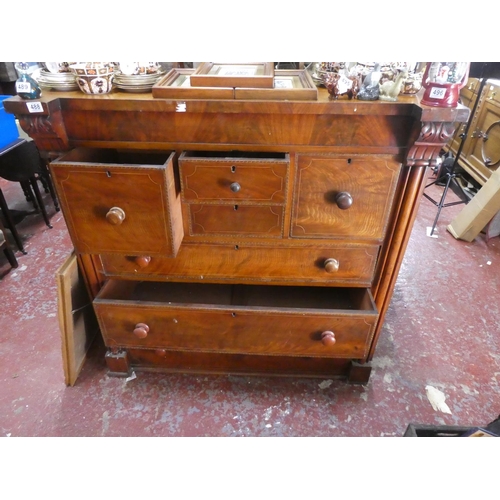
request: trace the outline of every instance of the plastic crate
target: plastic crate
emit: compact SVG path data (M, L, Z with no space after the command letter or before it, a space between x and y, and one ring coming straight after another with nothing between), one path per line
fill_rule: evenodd
M7 95L0 95L0 150L6 146L19 138L19 132L16 123L14 115L6 112L3 105L3 101L8 98L13 96Z

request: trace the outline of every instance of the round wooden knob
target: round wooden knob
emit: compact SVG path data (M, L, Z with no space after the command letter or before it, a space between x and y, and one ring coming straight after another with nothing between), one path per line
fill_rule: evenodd
M109 223L113 225L119 225L124 221L125 217L125 213L122 208L117 207L113 207L106 213L106 218Z
M151 257L149 256L137 256L134 260L139 267L142 268L146 267L150 262L151 261Z
M232 182L230 186L231 191L236 192L240 191L241 187L239 183L235 182Z
M329 273L333 273L338 271L339 269L339 261L333 258L328 258L324 263L324 269Z
M335 198L335 202L337 205L341 210L345 210L351 207L353 203L353 199L350 193L346 192L340 192L336 194Z
M167 353L168 352L164 349L156 349L155 352L156 355L160 357L165 357Z
M331 346L335 345L336 341L335 337L334 332L330 331L323 331L321 335L321 341L323 345L327 346Z
M143 323L138 323L135 327L133 334L138 338L142 339L146 337L147 337L149 331L149 327L147 324Z

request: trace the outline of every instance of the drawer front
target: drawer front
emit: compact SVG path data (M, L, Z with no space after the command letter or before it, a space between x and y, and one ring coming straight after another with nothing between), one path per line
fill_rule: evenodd
M101 155L96 155L95 162L73 161L81 157L75 153L51 163L51 169L67 225L73 242L78 252L87 253L145 253L156 255L175 256L183 238L183 230L180 197L176 192L172 160L174 155L167 156L165 164L155 165L100 163ZM148 155L144 155L144 161L148 161ZM83 152L84 159L87 152Z
M278 282L330 284L338 284L344 286L369 286L372 280L379 248L375 246L339 246L291 247L279 248L270 246L230 245L194 245L184 244L175 259L135 255L128 256L110 255L101 256L105 275L125 278L150 280L165 279L176 281L231 280L259 282Z
M208 352L241 353L363 359L367 353L377 317L371 298L367 310L346 310L326 309L300 308L300 302L282 297L279 305L253 306L251 300L245 305L224 304L223 293L214 292L216 300L206 304L200 297L172 290L171 301L153 302L146 300L115 300L111 298L96 298L94 305L105 341L108 347L123 347ZM237 301L238 290L231 290L228 285L227 302ZM193 299L194 303L179 303L179 297L187 297ZM279 295L291 289L284 286L285 290L276 290ZM315 291L329 293L330 289L317 289ZM292 295L298 291L292 287ZM355 290L367 294L367 290ZM242 295L247 299L247 290ZM259 289L250 293L260 293Z
M273 237L283 237L283 224L284 208L280 206L251 205L223 205L193 204L188 207L190 215L190 235L210 235L254 237L260 236Z
M179 165L181 181L182 200L190 203L203 202L256 203L283 204L286 198L286 190L288 174L288 160L257 159L253 160L236 158L215 160L210 158L191 158L183 154L179 159Z
M398 176L402 165L392 159L364 157L343 158L324 156L312 156L300 155L298 159L298 168L294 199L291 232L292 237L301 238L342 238L373 239L381 241L384 235Z

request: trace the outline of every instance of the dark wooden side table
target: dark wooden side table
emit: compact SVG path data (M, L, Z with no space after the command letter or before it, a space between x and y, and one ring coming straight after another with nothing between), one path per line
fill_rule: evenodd
M34 142L22 139L18 139L9 144L0 151L0 177L12 182L19 182L24 192L26 199L33 204L34 209L35 213L40 212L47 226L51 228L49 217L45 207L39 187L38 180L40 180L44 186L46 192L50 192L56 211L58 211L59 207L48 169L42 159ZM0 190L0 207L4 216L6 226L12 233L18 247L24 254L25 252L21 240L17 232L15 224L15 218L9 208L3 195ZM34 212L25 212L30 214Z

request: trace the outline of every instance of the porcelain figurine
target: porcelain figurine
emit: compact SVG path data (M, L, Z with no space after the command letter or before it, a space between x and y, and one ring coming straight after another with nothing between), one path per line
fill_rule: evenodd
M379 63L376 63L374 69L367 74L363 80L363 82L357 95L357 99L361 100L372 101L379 99L380 91L379 84L382 74Z
M398 96L402 88L404 82L407 77L408 73L406 70L398 73L394 81L387 81L380 85L379 84L380 94L379 99L386 101L397 101Z
M350 100L356 98L359 90L359 79L355 76L348 76L344 74L334 73L328 73L323 77L324 84L330 95L330 99L337 99L341 96L346 96Z

